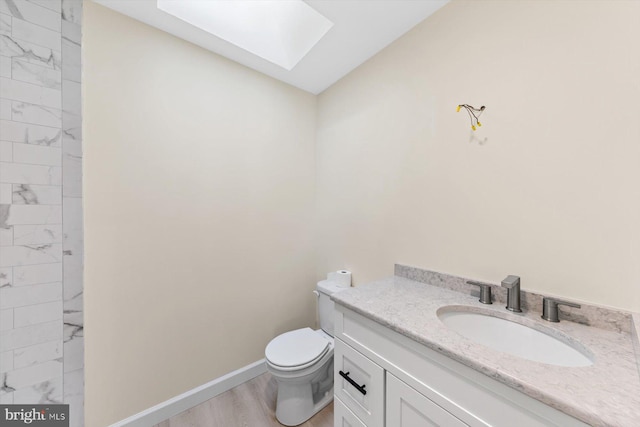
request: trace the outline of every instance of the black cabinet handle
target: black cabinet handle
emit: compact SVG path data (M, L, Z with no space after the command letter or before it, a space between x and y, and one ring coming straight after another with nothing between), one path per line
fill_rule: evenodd
M364 384L361 386L357 384L354 380L349 377L349 372L346 372L346 373L341 370L340 369L339 374L345 379L354 387L360 392L364 395L366 395L367 391L365 389L365 385Z

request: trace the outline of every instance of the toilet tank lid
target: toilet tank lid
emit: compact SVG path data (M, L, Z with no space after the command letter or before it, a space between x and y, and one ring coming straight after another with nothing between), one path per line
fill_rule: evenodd
M317 283L317 290L325 294L330 295L336 292L342 291L343 290L349 288L349 286L344 286L332 281L324 280Z

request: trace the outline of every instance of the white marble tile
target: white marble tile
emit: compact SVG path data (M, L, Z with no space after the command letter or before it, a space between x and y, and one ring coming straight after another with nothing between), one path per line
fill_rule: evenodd
M14 400L13 397L14 393L12 392L7 393L5 392L0 391L0 404L14 404Z
M13 245L13 227L11 226L2 226L4 227L0 227L0 247L11 246Z
M81 49L80 45L63 37L62 42L62 78L72 81L81 82Z
M14 328L14 309L2 309L0 312L0 332L3 331L9 330Z
M16 80L4 78L0 78L0 97L4 98L52 108L60 109L62 104L61 90L52 89Z
M63 261L64 265L63 274L64 285L63 292L63 298L65 302L65 310L74 311L82 311L83 291L83 262L81 254L75 254L73 255L65 255Z
M76 239L82 241L83 237L83 198L63 197L63 207L65 214L63 221L63 230L65 234L69 233L73 233Z
M84 337L76 337L75 339L68 341L64 343L64 361L63 361L65 373L78 370L84 368Z
M69 427L84 427L84 369L78 369L80 370L64 373L64 402L70 405L70 420Z
M52 68L61 69L61 51L51 49L21 40L12 36L4 35L0 37L0 55L16 58L32 63L38 64Z
M54 166L62 166L62 152L60 147L55 147L39 146L31 144L18 143L14 143L13 150L13 163L24 163L37 165Z
M13 350L11 350L0 353L0 373L4 373L14 369L14 354Z
M9 184L3 183L1 184L0 185L0 205L8 205L12 203L12 184ZM7 210L8 212L8 207Z
M0 296L2 296L2 301L0 301L0 309L13 308L58 301L62 301L62 283L58 282L37 285L19 286L0 288Z
M13 158L13 143L9 141L0 141L0 162L12 162Z
M63 111L62 119L63 137L63 141L75 141L81 144L82 136L82 121L81 116L73 114Z
M13 143L9 141L0 141L0 162L12 162L13 158Z
M45 244L43 245L4 246L0 246L0 267L41 264L57 262L62 260L62 244Z
M63 318L63 306L62 301L54 301L49 303L38 304L14 308L14 328L23 327L39 323L42 323Z
M82 311L83 275L83 268L84 250L83 239L82 198L64 198L63 200L63 207L65 214L63 221L63 232L64 238L63 242L64 286L65 311Z
M14 121L52 127L61 128L62 124L62 112L58 109L17 101L11 101L11 116L9 119Z
M82 21L82 0L62 0L61 6L62 12L62 19L66 21L72 22L76 24L81 25Z
M75 266L81 268L83 264L84 250L82 235L82 229L77 229L65 230L63 225L63 243L64 269L70 269L69 273L73 272ZM65 275L65 279L70 279L69 275Z
M63 157L63 197L79 198L82 197L82 158L80 157L65 153Z
M62 205L62 186L31 185L25 184L9 184L11 186L11 203L18 205L27 204L52 205Z
M19 19L13 16L12 23L12 33L13 37L41 46L55 50L61 51L61 30L56 31Z
M82 278L82 272L84 253L83 239L76 238L77 234L70 235L72 233L68 231L63 233L64 238L63 245L64 269L68 270L65 274L65 280L69 280L73 279L72 275L77 276L78 280Z
M62 297L64 301L64 306L65 316L69 315L70 317L65 317L65 322L67 318L72 323L78 325L84 325L82 310L84 306L83 298L82 275L82 256L78 256L74 258L70 257L66 257L62 274L64 278L64 288L62 292ZM73 270L81 274L77 274L73 277Z
M6 56L0 55L0 77L11 78L12 68L11 62L11 58Z
M12 157L13 163L17 163L33 165L50 166L61 166L62 154L61 147L57 146L38 145L14 142L12 146Z
M62 340L55 340L13 350L13 360L15 369L26 367L33 365L42 363L47 361L59 359L63 357L63 344Z
M6 56L0 55L0 77L11 78L12 71L11 58Z
M75 158L81 159L83 155L82 146L82 142L83 141L65 137L68 135L63 136L63 142L62 147L63 155L69 156Z
M17 59L13 59L11 63L11 75L13 79L57 90L61 90L62 84L62 71L59 69L53 69L49 67Z
M53 225L23 225L13 226L13 244L18 245L33 245L54 243L58 243L61 238L61 225L51 224Z
M10 15L2 14L0 12L0 35L4 35L11 36L12 26L12 19Z
M49 146L62 146L62 131L58 128L49 127L4 120L0 120L0 127L2 130L2 139L7 141Z
M13 285L13 268L11 267L3 267L5 268L0 268L0 288L8 287Z
M81 84L77 82L63 79L62 84L62 109L66 112L77 116L81 116L82 112L81 107Z
M7 0L0 2L0 13L11 15L16 18L59 32L61 28L61 15L50 9L25 0Z
M32 3L36 4L54 11L59 14L61 14L61 2L57 0L26 0Z
M65 343L70 342L79 338L84 337L83 313L80 311L69 313L66 312L74 310L68 310L66 306L67 302L65 300L65 312L63 320L64 324L63 329L63 339ZM82 302L82 298L77 298L76 301L79 301L79 306Z
M6 386L13 388L17 391L22 388L56 378L62 377L63 371L63 366L61 360L56 360L54 361L48 361L40 364L14 370L7 373L5 378Z
M44 382L21 388L12 393L14 396L14 404L41 404L62 403L63 389L63 377L58 377Z
M11 100L7 99L0 99L0 119L5 120L11 120L12 116L11 106L12 102Z
M12 192L12 184L1 183L0 186L0 205L7 205L11 204ZM6 212L8 212L8 205L6 208Z
M8 226L10 227L0 227L0 246L11 246L13 245L13 241L14 231L12 226Z
M0 228L7 228L9 224L7 223L10 214L10 210L11 206L10 204L0 204Z
M52 282L61 282L63 278L63 268L62 263L52 263L50 264L41 264L37 265L13 267L12 272L12 276L7 278L12 284L15 287L40 284L44 284Z
M8 244L11 229L12 246L3 247L0 259L0 307L12 311L13 329L2 333L0 348L3 352L9 385L17 385L16 391L2 394L2 402L40 403L64 402L71 404L71 426L83 426L83 369L84 363L83 310L82 147L81 101L81 34L82 0L0 0L0 32L7 31L7 36L0 39L0 97L12 101L8 110L6 100L0 107L1 142L0 149L0 206L0 228L1 241ZM48 255L55 255L52 262L41 264L24 264L45 261ZM7 292L29 288L28 292ZM8 311L2 311L6 319Z
M31 225L54 224L61 224L63 219L62 216L62 207L58 205L37 205L33 204L25 205L15 204L9 206L9 210L6 219L6 225Z
M81 26L69 21L63 20L61 28L62 28L62 38L63 42L66 40L78 46L82 45L81 44Z
M0 182L6 183L27 184L61 185L62 181L62 172L61 167L24 164L0 162Z
M21 328L16 328L0 333L0 352L17 349L41 343L58 340L62 340L62 322L59 320L50 322L37 324Z
M62 243L62 224L51 224L49 225L19 225L13 226L13 244L18 245L32 245L37 244Z

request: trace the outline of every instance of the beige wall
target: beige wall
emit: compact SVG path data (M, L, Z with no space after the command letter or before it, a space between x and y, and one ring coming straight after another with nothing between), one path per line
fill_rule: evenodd
M317 144L319 231L317 273L342 267L352 269L357 284L391 274L395 262L496 282L510 274L521 275L525 289L640 311L640 117L637 104L640 97L640 1L454 1L319 96ZM457 104L487 105L482 127L471 141L467 114L454 111Z
M85 2L84 55L86 298L86 426L105 426L262 358L265 346L272 337L284 331L315 324L314 298L311 292L315 285L313 245L315 97L274 80L90 2Z

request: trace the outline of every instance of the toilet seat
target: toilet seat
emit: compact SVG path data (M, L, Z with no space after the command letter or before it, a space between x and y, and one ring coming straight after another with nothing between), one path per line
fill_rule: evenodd
M311 366L324 356L329 350L330 346L330 342L320 334L307 327L282 334L272 340L266 347L265 354L267 361L276 368L283 371L289 371L300 370Z

